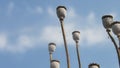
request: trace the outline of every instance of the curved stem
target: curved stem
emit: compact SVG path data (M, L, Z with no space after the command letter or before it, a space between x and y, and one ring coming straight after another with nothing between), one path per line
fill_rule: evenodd
M64 28L63 21L62 19L60 20L61 24L62 34L63 35L64 45L66 54L67 64L67 68L70 68L70 60L68 50L66 39Z
M76 43L76 48L77 56L78 60L79 68L81 68L80 56L79 51L79 46L77 41Z
M120 68L120 57L117 44L116 43L110 32L110 30L106 30L113 43L115 47L117 54L118 58L119 68Z

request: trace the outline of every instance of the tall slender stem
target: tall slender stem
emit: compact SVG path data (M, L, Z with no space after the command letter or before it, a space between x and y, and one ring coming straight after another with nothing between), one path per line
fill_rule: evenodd
M119 48L120 46L120 34L118 37L119 43Z
M60 20L61 24L62 33L63 37L65 50L66 54L67 64L67 68L70 68L70 60L68 50L66 39L66 37L65 33L64 28L63 20Z
M120 46L120 38L119 40L119 48Z
M50 63L52 59L52 54L50 52Z
M112 32L110 30L106 30L113 43L115 47L117 54L118 58L119 68L120 68L120 57L117 44L116 43L110 32Z
M50 68L51 68L51 64L52 58L52 53L48 54L50 55Z
M119 58L120 60L120 36L118 36L119 44L118 50L119 52ZM120 61L119 61L119 62L120 62Z
M119 40L119 48L120 46L120 38Z
M76 48L77 56L78 60L79 68L81 68L80 56L79 51L79 46L77 40L76 42Z

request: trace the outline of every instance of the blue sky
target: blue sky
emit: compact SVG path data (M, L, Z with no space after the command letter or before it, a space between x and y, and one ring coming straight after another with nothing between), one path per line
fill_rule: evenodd
M56 59L60 60L61 64L61 68L66 68L66 60L65 53L60 25L59 21L56 14L56 7L60 5L66 6L67 10L67 16L66 16L64 24L65 24L65 29L67 37L69 52L70 54L71 68L78 68L76 52L75 48L75 44L72 38L72 34L71 34L74 30L78 30L81 34L80 39L80 44L79 42L80 48L80 55L81 60L82 68L88 68L88 65L93 62L100 64L101 68L118 68L118 62L116 52L114 47L111 41L108 37L107 33L106 33L101 21L101 18L103 15L110 14L114 16L114 20L120 20L119 15L120 17L120 12L119 14L120 9L119 5L120 1L118 0L66 0L0 0L0 68L49 68L49 59L48 46L49 42L55 42L57 46L57 48L54 54L53 53L53 58ZM116 36L114 36L117 42L118 43Z

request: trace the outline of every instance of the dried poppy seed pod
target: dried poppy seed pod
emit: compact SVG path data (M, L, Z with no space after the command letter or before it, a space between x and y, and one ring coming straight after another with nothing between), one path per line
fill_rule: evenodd
M66 14L66 10L67 10L65 6L58 6L56 10L57 10L57 15L60 20L63 20L65 18Z
M113 24L113 16L109 15L106 15L102 16L102 21L103 25L105 28L106 29L110 29L111 27L112 22Z
M89 68L100 68L99 64L95 63L91 63L90 65L89 63Z
M73 39L74 41L79 42L80 32L78 31L74 31L73 33L72 31Z
M120 21L116 21L114 22L113 22L112 26L112 30L115 35L120 36Z
M56 60L52 60L51 63L51 68L60 68L60 61Z
M49 53L51 53L51 54L55 51L56 47L56 44L54 43L49 43L48 47L49 49Z
M117 35L119 42L119 47L120 45L120 21L117 21L113 22L112 26L112 30L115 35Z

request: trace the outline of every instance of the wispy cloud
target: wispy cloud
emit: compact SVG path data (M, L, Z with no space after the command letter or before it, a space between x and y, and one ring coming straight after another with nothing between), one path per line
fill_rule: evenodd
M56 15L56 11L55 13L56 10L50 7L48 7L47 10L48 14L51 16L55 17Z
M35 47L39 45L37 44L40 44L40 41L39 38L40 40L39 35L39 31L34 33L37 33L35 34L31 34L35 31L34 28L29 28L31 29L27 28L25 28L21 30L16 33L19 33L17 37L16 38L12 38L13 41L13 39L17 41L13 42L9 41L11 40L10 37L9 32L8 34L6 33L0 33L0 50L4 51L13 52L11 53L25 52L25 51Z
M18 44L22 45L27 46L32 44L32 41L29 36L25 35L21 35L18 39Z
M106 42L105 39L106 36L104 34L101 29L102 28L97 27L99 28L88 28L84 29L80 32L82 32L82 35L80 35L84 37L80 39L83 39L87 44L91 45L98 44L104 42ZM80 42L83 43L85 42Z
M34 14L42 14L43 12L43 8L40 7L42 6L38 6L32 7L28 6L26 7L27 13Z
M105 42L105 38L104 31L103 33L100 27L91 27L93 28L87 27L89 28L77 29L77 30L79 30L81 32L80 39L80 44L84 44L85 43L91 45L89 46L97 44L104 42ZM41 37L43 38L40 38L44 41L49 43L50 42L54 42L59 45L63 44L63 40L61 31L60 27L56 26L46 26L43 30ZM67 40L69 45L73 45L74 43L73 39L72 38L72 33L75 29L76 30L74 27L75 26L77 26L77 24L65 24L65 28Z
M36 6L34 11L39 14L43 13L43 9L39 6L37 6L37 8Z
M98 44L104 42L105 42L105 36L103 32L101 32L105 30L102 29L102 24L101 26L99 25L94 24L96 23L96 17L94 12L90 12L87 16L82 16L77 14L73 8L71 8L71 11L70 9L67 16L70 16L70 19L66 18L69 19L65 22L68 24L65 24L66 35L68 39L66 40L68 40L68 44L72 44L71 45L73 44L72 36L72 32L75 30L79 30L81 33L81 38L80 36L81 40L80 41L82 45L84 42L85 42L90 45L93 45ZM42 32L42 36L44 40L45 41L49 41L47 42L53 41L57 43L58 45L61 44L62 44L62 39L61 41L62 37L60 29L60 26L47 26L43 28L44 31ZM51 9L50 8L51 13L48 14L53 14L53 10ZM79 24L83 25L81 28L79 25ZM77 17L79 18L76 18ZM82 19L79 19L80 18ZM71 21L68 21L69 20ZM80 23L81 22L83 23ZM48 39L49 38L51 39Z
M14 9L15 4L13 3L15 2L11 2L8 4L8 8L7 13L9 15L11 15Z
M49 42L47 43L51 42L54 42L59 45L63 44L63 40L62 37L63 39L62 35L61 30L59 26L46 26L45 29L44 27L41 35L41 38L43 42ZM71 27L75 26L72 24L65 24L65 28L66 26L65 31L67 31L66 33L67 41L70 43L68 44L73 44L72 35L71 37L72 31L75 29Z
M55 42L59 44L63 43L62 42L61 38L62 39L60 36L61 36L61 31L60 33L59 27L53 26L47 26L44 28L43 29L41 33L41 37L40 35L42 41L45 42L49 42L47 43L51 42Z
M6 48L7 40L8 42L7 35L5 33L0 33L0 49L4 48L5 46Z
M95 13L94 12L90 12L87 17L86 19L88 20L86 22L89 24L94 24L96 21L95 17Z
M35 27L23 28L22 27L20 31L17 31L17 33L19 33L18 37L16 38L16 42L14 43L10 42L10 40L8 36L10 35L8 34L1 33L0 36L0 48L3 50L15 53L19 52L23 52L32 48L36 47L41 44L52 42L55 42L58 46L59 44L59 46L63 44L63 39L61 31L60 25L47 25L42 28L38 28L36 30ZM67 40L69 45L73 45L74 43L73 39L72 38L72 33L75 29L76 30L80 31L80 44L82 44L86 43L86 44L91 46L92 45L93 45L101 43L106 42L105 40L105 36L103 32L101 32L105 30L102 29L102 25L98 25L94 24L96 23L96 16L94 12L87 13L89 14L85 16L82 16L77 14L75 9L71 8L72 9L68 12L68 16L72 16L69 18L68 17L66 21L65 19L65 29ZM53 8L48 8L48 12L49 16L54 15L52 16L53 18L56 14ZM34 11L36 11L38 13L42 13L43 11L43 9L39 7L36 7ZM42 30L39 30L40 29Z
M67 10L68 14L67 12L67 17L71 18L75 18L77 15L75 10L71 7L70 7L68 12Z
M39 6L32 7L29 5L25 6L27 5L23 5L26 7L22 8L22 10L21 10L21 6L17 6L17 8L14 2L9 2L7 8L7 13L8 15L12 15L12 14L14 10L18 10L23 12L26 14L42 14L43 12L43 8L42 7L38 5Z

